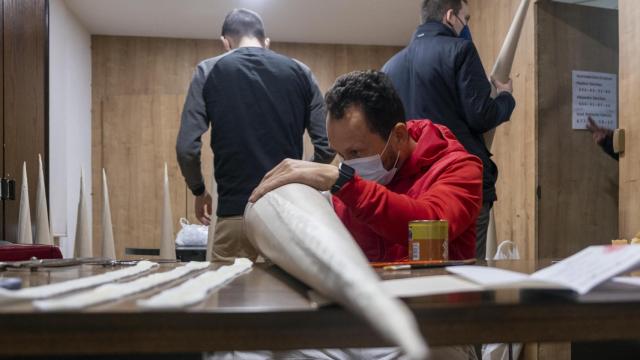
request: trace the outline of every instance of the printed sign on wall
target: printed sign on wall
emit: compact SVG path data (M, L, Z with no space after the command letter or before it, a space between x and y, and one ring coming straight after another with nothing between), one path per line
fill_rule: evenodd
M572 105L573 106L572 129L586 129L587 122L590 115L600 127L611 129L617 128L617 74L582 71L572 71L573 96Z

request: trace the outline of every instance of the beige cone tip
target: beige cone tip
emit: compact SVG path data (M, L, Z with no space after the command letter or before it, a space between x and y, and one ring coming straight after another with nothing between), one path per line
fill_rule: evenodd
M115 247L115 243L113 234L113 230L110 207L109 194L106 173L105 169L103 167L102 171L103 177L103 198L102 221L102 257L112 259L116 259Z
M90 215L88 205L87 194L84 185L84 172L81 166L80 189L80 193L78 205L75 242L74 247L74 256L85 258L94 256L91 235L91 230L89 224L89 219Z
M28 184L26 161L23 164L21 191L18 224L17 242L21 244L33 244L33 239L31 225L31 218L29 201Z
M163 202L161 232L160 257L164 259L176 259L175 244L173 225L173 219L171 207L171 200L169 186L167 165L165 161L164 167L163 196Z
M46 196L46 192L42 159L41 155L39 153L38 158L39 162L38 183L36 198L36 244L53 245L53 241L50 230L48 207Z

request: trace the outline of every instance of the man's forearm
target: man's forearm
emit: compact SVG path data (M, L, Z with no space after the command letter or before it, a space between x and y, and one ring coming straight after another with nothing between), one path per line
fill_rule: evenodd
M199 153L198 155L187 153L182 153L178 150L178 161L181 171L190 190L196 196L200 195L205 192L206 188L201 170L201 163Z

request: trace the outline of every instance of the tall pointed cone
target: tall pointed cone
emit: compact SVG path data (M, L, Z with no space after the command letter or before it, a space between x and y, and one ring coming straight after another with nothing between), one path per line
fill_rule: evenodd
M23 169L20 202L19 214L18 229L18 235L17 242L21 244L33 244L30 209L29 201L28 184L27 174L26 167L26 162L23 162Z
M490 216L489 223L487 230L487 235L485 256L485 260L493 260L496 253L497 247L497 239L495 218L494 209L492 208L490 212Z
M106 174L106 173L103 167L103 200L102 223L102 257L110 259L116 259L115 248L115 244L113 235L113 231L110 207L109 195Z
M212 261L213 242L214 240L215 230L217 219L215 216L211 216L210 225L209 223L208 230L207 246L206 255L206 261ZM217 184L213 172L212 175L211 194L217 194ZM212 209L212 211L214 215L216 210Z
M36 244L52 245L53 242L50 231L49 219L44 176L43 170L42 159L39 153L38 158L39 162L38 185L36 197Z
M206 261L212 261L213 242L214 240L215 230L215 226L216 224L212 216L211 222L208 227L207 245L206 254Z
M84 173L81 168L80 189L80 193L78 206L76 230L74 252L74 256L84 258L89 257L93 257L91 230L89 224L89 218L90 214L89 212L87 195L84 183Z
M501 82L508 81L513 63L517 47L530 3L530 0L522 0L517 10L504 42L495 63L491 73L492 77ZM487 249L495 250L497 242L497 237L494 208L490 210L489 230L487 236ZM484 134L485 143L488 149L491 150L495 134L495 128ZM492 86L492 96L496 96L496 90ZM487 253L487 257L493 257L494 254Z
M171 207L168 174L167 165L165 162L164 171L163 194L163 200L161 236L160 257L164 259L176 259L175 242L174 238L173 219Z
M522 0L517 10L504 42L499 53L491 73L492 77L501 82L508 82L520 36L526 17L530 2L530 0ZM485 142L488 149L491 149L493 140L495 133L495 129L494 129L484 133ZM496 94L495 88L492 88L492 95L495 96Z
M530 0L522 0L517 10L502 47L492 70L492 75L498 80L505 83L509 78L516 51L529 6Z

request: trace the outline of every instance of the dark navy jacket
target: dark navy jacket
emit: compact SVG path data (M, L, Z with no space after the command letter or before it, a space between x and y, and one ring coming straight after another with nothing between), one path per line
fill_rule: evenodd
M483 134L508 120L515 106L515 101L511 94L502 93L494 99L490 98L491 86L476 49L471 41L458 38L453 31L441 23L429 21L418 27L409 45L389 60L382 69L391 79L405 106L407 120L416 119L429 119L436 123L447 126L470 153L479 157L483 163L483 203L496 201L495 187L498 172L484 141Z

